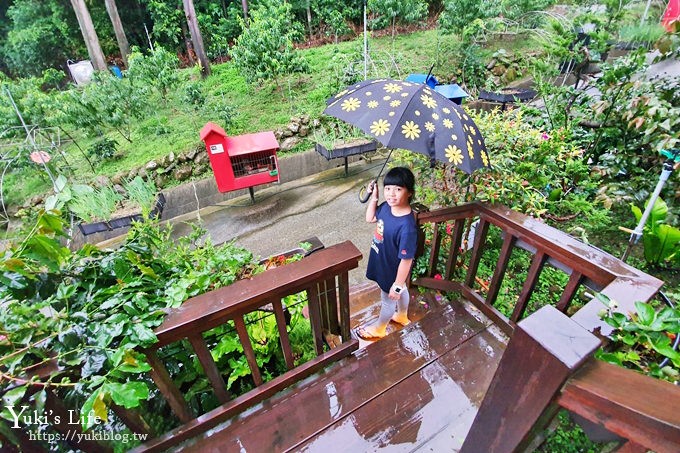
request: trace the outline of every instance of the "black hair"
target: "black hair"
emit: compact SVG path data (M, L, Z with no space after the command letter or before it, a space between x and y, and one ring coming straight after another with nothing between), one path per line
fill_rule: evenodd
M415 193L415 178L411 170L405 167L395 167L390 169L384 177L383 185L393 185L406 188L410 192L411 196L409 197L409 201Z

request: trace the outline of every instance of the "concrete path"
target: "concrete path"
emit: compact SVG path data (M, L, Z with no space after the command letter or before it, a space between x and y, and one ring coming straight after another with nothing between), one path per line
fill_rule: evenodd
M350 239L364 254L365 258L360 261L360 267L350 272L350 284L355 285L365 282L366 258L374 225L366 223L364 218L366 206L358 201L358 194L361 187L377 175L384 161L384 157L375 157L370 163L362 160L349 166L349 175L345 176L343 167L335 168L295 181L263 188L255 187L255 205L247 195L194 211L172 219L174 236L185 235L191 231L191 224L200 220L215 244L233 240L239 245L253 252L256 256L265 257L296 248L305 239L316 236L326 247Z

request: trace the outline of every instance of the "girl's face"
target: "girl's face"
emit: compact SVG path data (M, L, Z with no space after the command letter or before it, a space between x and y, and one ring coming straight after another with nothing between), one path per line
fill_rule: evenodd
M384 188L384 197L386 201L390 207L396 206L400 207L407 206L409 203L410 192L404 187L399 186L395 185L385 185Z

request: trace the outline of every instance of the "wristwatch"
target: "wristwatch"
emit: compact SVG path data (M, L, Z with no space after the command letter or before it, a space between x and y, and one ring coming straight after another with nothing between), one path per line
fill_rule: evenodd
M406 286L401 286L394 284L392 286L393 291L397 294L401 294L406 288Z

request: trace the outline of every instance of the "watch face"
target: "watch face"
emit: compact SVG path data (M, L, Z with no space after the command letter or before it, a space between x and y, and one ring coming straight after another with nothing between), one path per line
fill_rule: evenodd
M400 294L402 292L403 288L401 287L395 287L394 290L395 293Z

